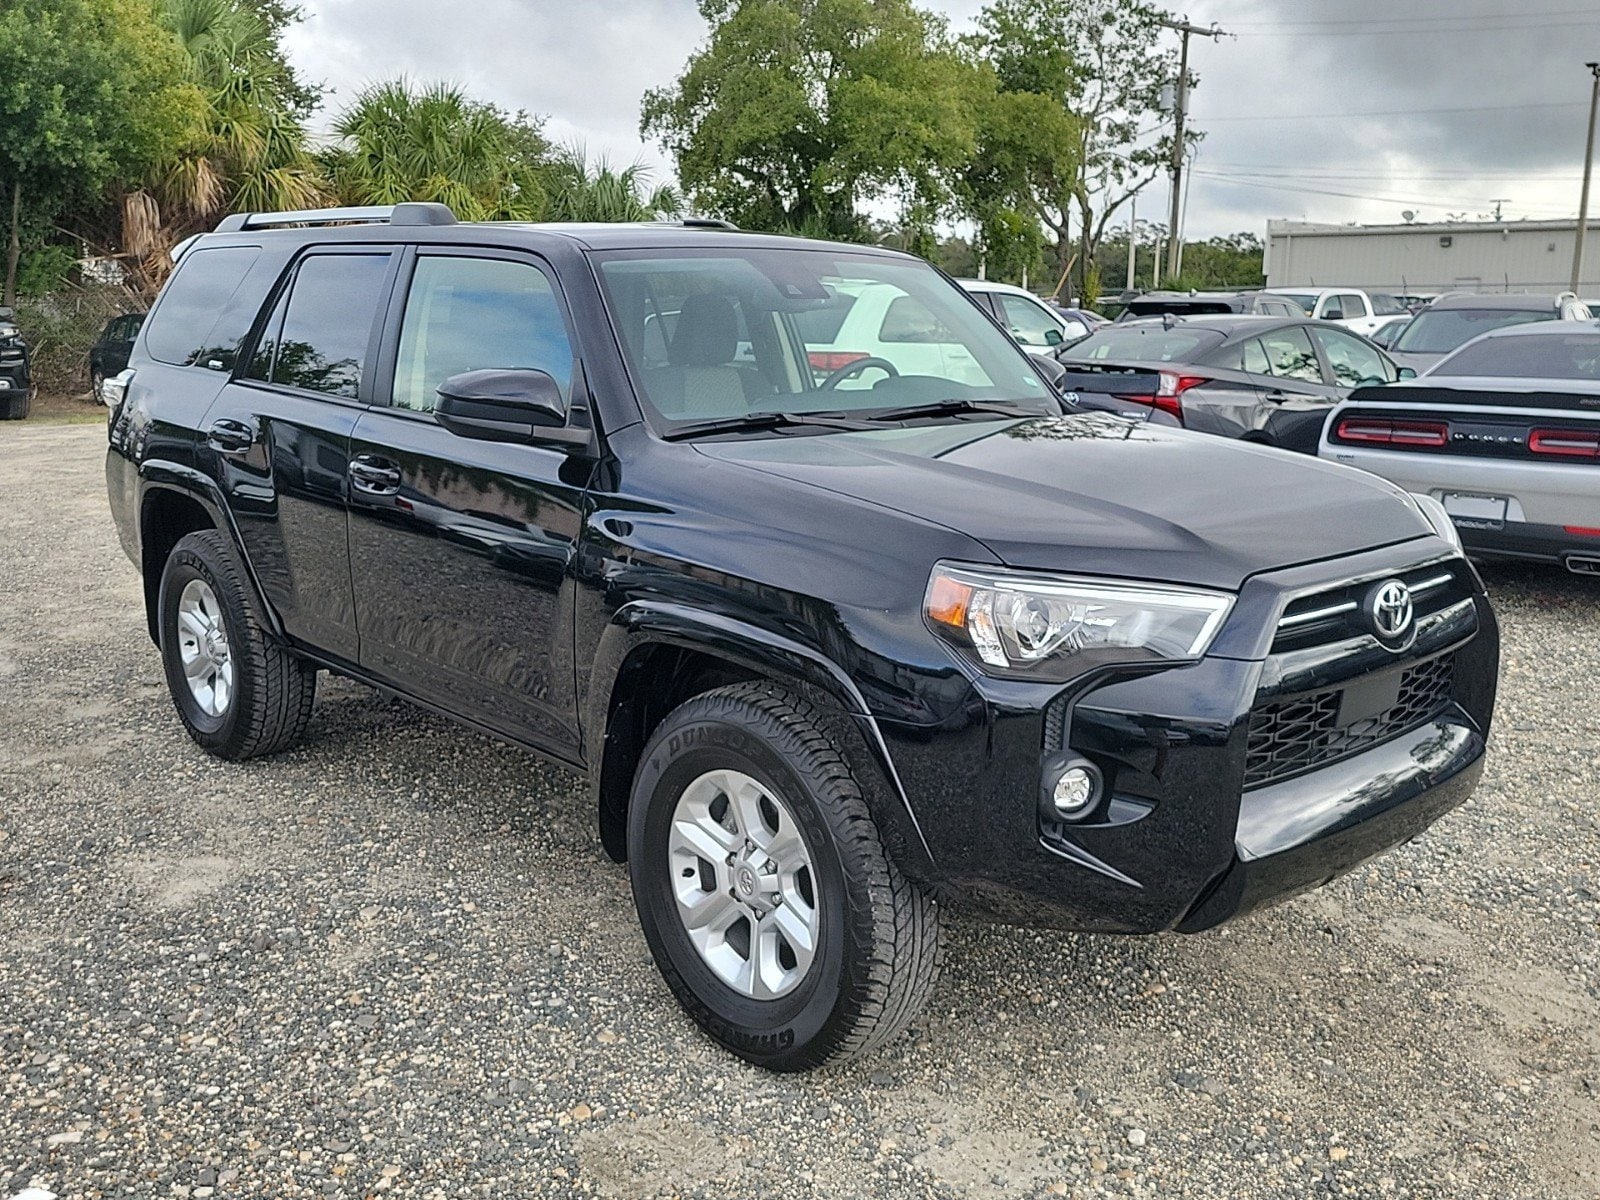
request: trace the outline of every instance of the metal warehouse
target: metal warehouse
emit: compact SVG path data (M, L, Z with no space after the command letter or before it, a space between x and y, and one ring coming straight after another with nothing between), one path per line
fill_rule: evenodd
M1275 219L1269 222L1265 266L1267 286L1353 286L1398 293L1429 294L1453 290L1559 293L1569 289L1576 221L1505 221L1378 225L1337 225ZM1589 223L1581 295L1586 298L1600 297L1600 229Z

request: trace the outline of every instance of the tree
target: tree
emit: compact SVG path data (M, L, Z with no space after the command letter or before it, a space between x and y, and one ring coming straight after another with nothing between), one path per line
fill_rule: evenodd
M700 0L700 13L713 26L709 42L692 56L675 84L645 94L640 131L663 141L676 160L678 177L699 208L750 227L860 236L864 228L857 207L867 199L896 196L920 225L947 200L946 178L975 149L974 72L950 44L943 21L902 0Z
M372 85L338 116L333 126L340 143L323 157L339 201L349 204L391 204L409 201L445 202L464 220L539 220L548 205L542 176L549 150L538 121L524 113L510 114L490 104L471 100L456 86L441 84L415 89L404 79Z
M0 13L0 189L9 230L3 301L13 305L24 224L43 236L70 207L103 203L107 189L119 180L144 174L193 135L202 101L196 89L187 81L181 48L157 22L146 0L9 0Z
M581 148L558 153L544 170L547 205L544 220L590 222L646 221L678 215L682 209L682 201L675 188L664 184L651 188L648 169L636 163L619 170L613 168L603 159L591 168Z
M1051 130L1062 174L1058 186L1034 192L1032 205L1055 236L1060 269L1075 263L1079 284L1112 217L1155 176L1170 155L1170 139L1143 140L1167 122L1159 104L1162 87L1176 78L1176 54L1159 46L1164 14L1145 0L994 0L981 14L972 44L995 71L1001 93L1019 93L1046 98L1074 121L1076 144L1068 154L1064 128Z

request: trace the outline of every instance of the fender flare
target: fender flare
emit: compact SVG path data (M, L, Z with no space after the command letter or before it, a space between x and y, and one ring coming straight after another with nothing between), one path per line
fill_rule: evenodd
M822 695L848 717L878 778L862 780L865 794L898 867L917 882L934 883L940 878L932 854L877 723L858 687L841 666L813 647L734 616L665 601L636 600L618 609L600 637L585 699L584 730L592 801L604 831L606 800L602 790L607 723L617 682L630 655L644 646L667 646L695 651L778 682ZM614 858L618 848L607 845Z

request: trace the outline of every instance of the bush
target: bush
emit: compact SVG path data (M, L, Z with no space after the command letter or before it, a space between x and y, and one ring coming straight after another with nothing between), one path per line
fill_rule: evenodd
M127 288L116 286L70 286L36 297L18 297L16 319L31 347L33 382L42 395L85 395L89 388L87 358L89 349L111 317L140 310L145 306Z

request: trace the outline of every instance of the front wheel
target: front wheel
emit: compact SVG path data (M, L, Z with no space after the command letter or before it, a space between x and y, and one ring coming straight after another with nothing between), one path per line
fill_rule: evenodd
M629 816L628 849L633 892L644 932L659 969L682 1006L713 1039L748 1061L778 1071L804 1070L871 1050L898 1034L918 1012L936 980L940 958L939 917L933 898L901 875L887 853L826 713L795 694L766 683L728 686L693 698L669 714L653 734L636 774Z

